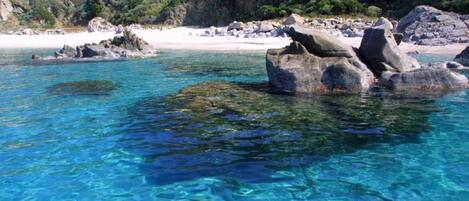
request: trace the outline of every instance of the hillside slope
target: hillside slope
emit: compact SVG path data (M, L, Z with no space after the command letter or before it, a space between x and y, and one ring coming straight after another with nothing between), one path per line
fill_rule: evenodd
M8 28L21 26L26 27L52 27L68 25L81 25L85 24L94 17L99 16L107 19L116 24L128 24L132 23L151 24L161 23L171 25L196 25L205 26L226 24L234 20L254 20L285 16L291 13L297 13L307 15L353 15L357 14L374 16L383 15L400 17L416 5L423 4L428 4L444 10L451 10L463 13L469 13L469 0L418 0L414 1L396 0L379 1L375 0L0 0L0 26Z

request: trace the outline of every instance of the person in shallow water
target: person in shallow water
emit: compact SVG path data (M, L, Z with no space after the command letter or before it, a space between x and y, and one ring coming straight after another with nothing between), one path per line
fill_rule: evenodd
M438 109L431 100L423 104L412 99L380 98L375 97L345 96L305 98L274 94L266 84L238 84L218 82L191 85L176 95L142 100L129 110L129 119L126 125L134 125L125 131L121 146L145 156L145 162L141 166L142 171L147 173L148 180L160 185L206 177L217 176L249 182L272 182L277 179L271 177L275 170L299 166L325 159L332 155L352 152L369 144L384 142L397 144L418 142L419 138L418 134L430 129L426 123L429 115Z

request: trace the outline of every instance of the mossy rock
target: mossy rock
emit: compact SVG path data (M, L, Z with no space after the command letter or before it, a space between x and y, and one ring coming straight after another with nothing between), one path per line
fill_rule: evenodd
M118 88L118 84L112 81L104 80L87 80L83 81L70 82L60 83L52 86L47 89L49 93L56 95L66 96L81 95L109 95L114 90Z

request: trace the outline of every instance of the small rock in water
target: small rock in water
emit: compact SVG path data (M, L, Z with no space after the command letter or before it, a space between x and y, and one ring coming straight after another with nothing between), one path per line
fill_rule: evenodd
M466 50L464 50L459 54L458 54L454 60L455 61L465 66L469 66L469 46L464 49Z
M68 82L64 83L60 83L52 86L47 89L49 93L56 95L66 96L81 95L109 95L111 91L115 90L119 86L115 82L106 80L85 80L87 81Z

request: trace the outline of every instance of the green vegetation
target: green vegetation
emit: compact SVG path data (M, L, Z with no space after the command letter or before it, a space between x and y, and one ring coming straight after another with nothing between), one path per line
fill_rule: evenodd
M31 19L39 21L47 27L52 27L55 25L56 21L55 22L55 17L47 8L44 2L39 0L32 0L31 3L31 9L30 13L27 14Z
M45 27L79 25L83 25L93 18L99 16L109 20L115 24L129 24L133 23L152 24L168 20L172 22L187 23L193 25L210 25L225 24L235 20L249 20L266 19L286 16L292 13L311 16L324 15L352 15L377 17L383 15L397 18L404 15L417 5L430 5L443 10L454 11L465 14L469 14L469 0L388 0L384 1L380 0L96 0L95 0L10 0L19 11L16 16L20 25L31 26L35 25Z

